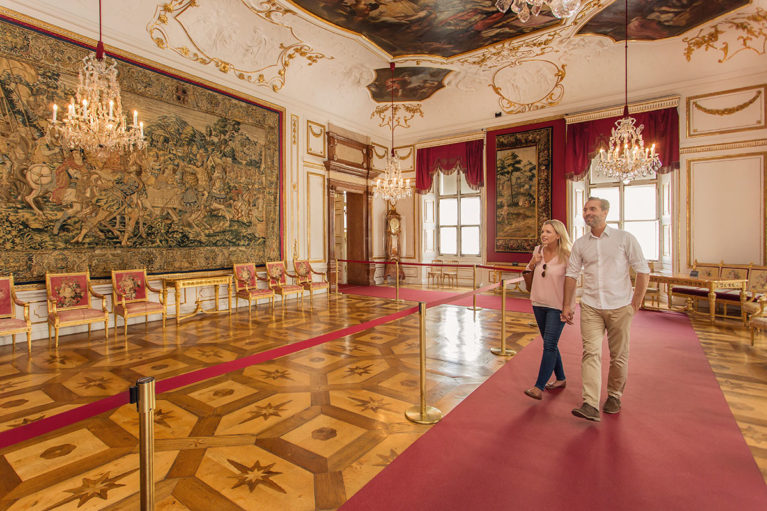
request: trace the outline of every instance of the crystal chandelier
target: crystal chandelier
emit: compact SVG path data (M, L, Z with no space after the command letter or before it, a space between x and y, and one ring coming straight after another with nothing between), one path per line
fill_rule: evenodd
M101 0L99 0L99 39L95 55L91 53L83 59L83 66L79 73L79 80L75 97L71 99L62 120L58 120L58 105L54 104L51 122L51 129L54 135L59 137L63 145L67 146L71 149L80 148L102 157L114 152L130 151L145 148L143 122L138 122L138 113L134 110L131 126L123 114L120 86L117 80L118 73L115 60L105 58L101 32Z
M526 23L529 19L531 15L538 16L544 6L547 6L553 15L558 18L567 18L577 13L581 6L581 0L497 0L495 4L499 11L504 13L510 8L518 17L522 23Z
M411 196L410 179L403 179L401 169L394 148L394 123L395 115L394 94L394 85L393 81L394 75L395 63L391 62L390 66L392 82L390 85L391 91L391 150L387 163L387 167L383 179L378 178L374 186L374 197L380 197L394 205L399 199Z
M625 37L625 100L623 114L623 118L617 121L612 129L608 150L600 149L600 155L596 163L596 172L608 178L616 178L626 183L635 178L651 176L661 168L662 164L658 156L655 152L655 143L649 149L645 148L641 133L644 127L643 125L636 126L636 119L629 117L627 94L628 82L628 0L626 0Z

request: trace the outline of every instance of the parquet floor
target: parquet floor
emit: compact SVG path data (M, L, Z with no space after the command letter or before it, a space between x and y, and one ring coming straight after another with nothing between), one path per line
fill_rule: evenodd
M159 395L155 414L157 509L222 510L234 509L285 510L336 509L429 428L406 421L404 411L418 402L418 317L411 316L361 333ZM315 298L313 309L300 310L294 300L283 315L279 306L274 316L262 309L251 324L242 310L230 320L224 315L195 319L168 327L164 334L159 324L130 326L127 342L111 339L107 349L102 337L78 335L64 338L57 353L48 350L46 341L34 343L31 360L21 348L14 354L5 349L0 358L0 421L7 429L126 389L139 375L166 377L276 347L412 306L366 297ZM138 417L134 406L125 406L0 451L0 509L136 509L138 482ZM445 306L427 311L428 403L448 412L504 363L488 351L499 340L500 312L483 309L475 314L461 307ZM508 346L519 350L537 336L528 314L508 313Z
M389 324L159 395L155 416L156 447L155 468L157 510L335 510L429 428L406 421L403 411L418 403L418 318L414 315ZM273 314L263 304L250 322L246 312L195 318L163 329L157 324L129 326L127 342L121 332L106 345L101 335L63 337L58 353L48 349L47 341L34 341L31 359L23 349L0 348L0 428L10 429L125 390L137 377L150 375L162 379L291 343L394 312L413 305L374 298L345 295L338 298L316 297L312 310L289 300L285 312L278 306ZM0 450L0 509L28 510L77 509L132 510L138 508L138 416L132 404L68 426L46 435ZM484 310L474 313L461 307L444 306L427 311L427 403L448 412L504 364L488 350L499 343L500 311ZM693 324L749 446L767 479L767 337L758 337L756 350L748 346L747 331L737 325L711 327L706 321L693 319ZM538 336L530 314L507 313L507 344L518 351Z

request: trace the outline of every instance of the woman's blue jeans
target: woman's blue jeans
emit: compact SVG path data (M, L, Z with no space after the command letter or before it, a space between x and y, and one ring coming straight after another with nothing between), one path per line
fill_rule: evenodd
M560 336L565 324L560 318L561 311L556 309L545 307L533 306L534 315L543 339L543 353L538 376L535 386L543 391L553 371L557 380L565 380L565 376L561 356L558 347L558 343Z

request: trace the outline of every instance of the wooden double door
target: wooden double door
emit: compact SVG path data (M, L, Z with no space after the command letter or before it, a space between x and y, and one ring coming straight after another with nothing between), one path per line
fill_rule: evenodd
M331 217L335 220L328 223L329 234L328 239L333 241L329 244L330 282L335 282L336 272L340 272L338 276L340 284L371 285L373 281L374 266L370 264L358 263L339 263L339 268L335 267L335 260L346 260L369 261L372 253L371 228L370 214L372 197L371 193L363 186L340 182L335 182L331 180L328 187L329 199L328 203L331 209Z

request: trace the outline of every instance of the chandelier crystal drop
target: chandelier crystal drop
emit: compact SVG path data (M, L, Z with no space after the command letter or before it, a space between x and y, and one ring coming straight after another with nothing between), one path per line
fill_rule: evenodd
M548 7L552 14L558 18L568 18L579 12L581 5L581 0L496 0L496 6L500 12L506 12L510 8L518 17L521 22L525 23L529 20L531 16L538 16L544 6Z
M641 133L644 127L643 125L636 126L636 119L629 116L627 95L628 81L628 0L626 0L625 37L625 99L623 117L617 121L612 129L608 150L600 149L600 155L596 162L596 173L609 178L616 178L626 183L634 179L642 177L650 177L661 168L662 164L658 156L655 152L655 143L648 150L645 146Z
M391 88L392 92L391 107L391 150L387 162L387 166L383 178L378 178L373 189L374 197L380 197L388 201L394 206L399 199L411 196L410 179L403 179L399 162L394 149L394 123L396 108L394 104L394 92L393 83L395 64L390 63L392 81Z
M51 130L54 136L59 138L62 144L72 149L79 148L102 157L117 152L139 150L145 147L143 123L138 121L138 113L134 109L131 125L123 113L120 87L117 78L118 72L115 59L105 58L103 43L101 39L101 2L99 2L99 27L100 33L96 53L91 53L84 58L82 68L79 72L78 82L75 97L71 99L66 111L59 120L58 105L54 104L51 122Z

